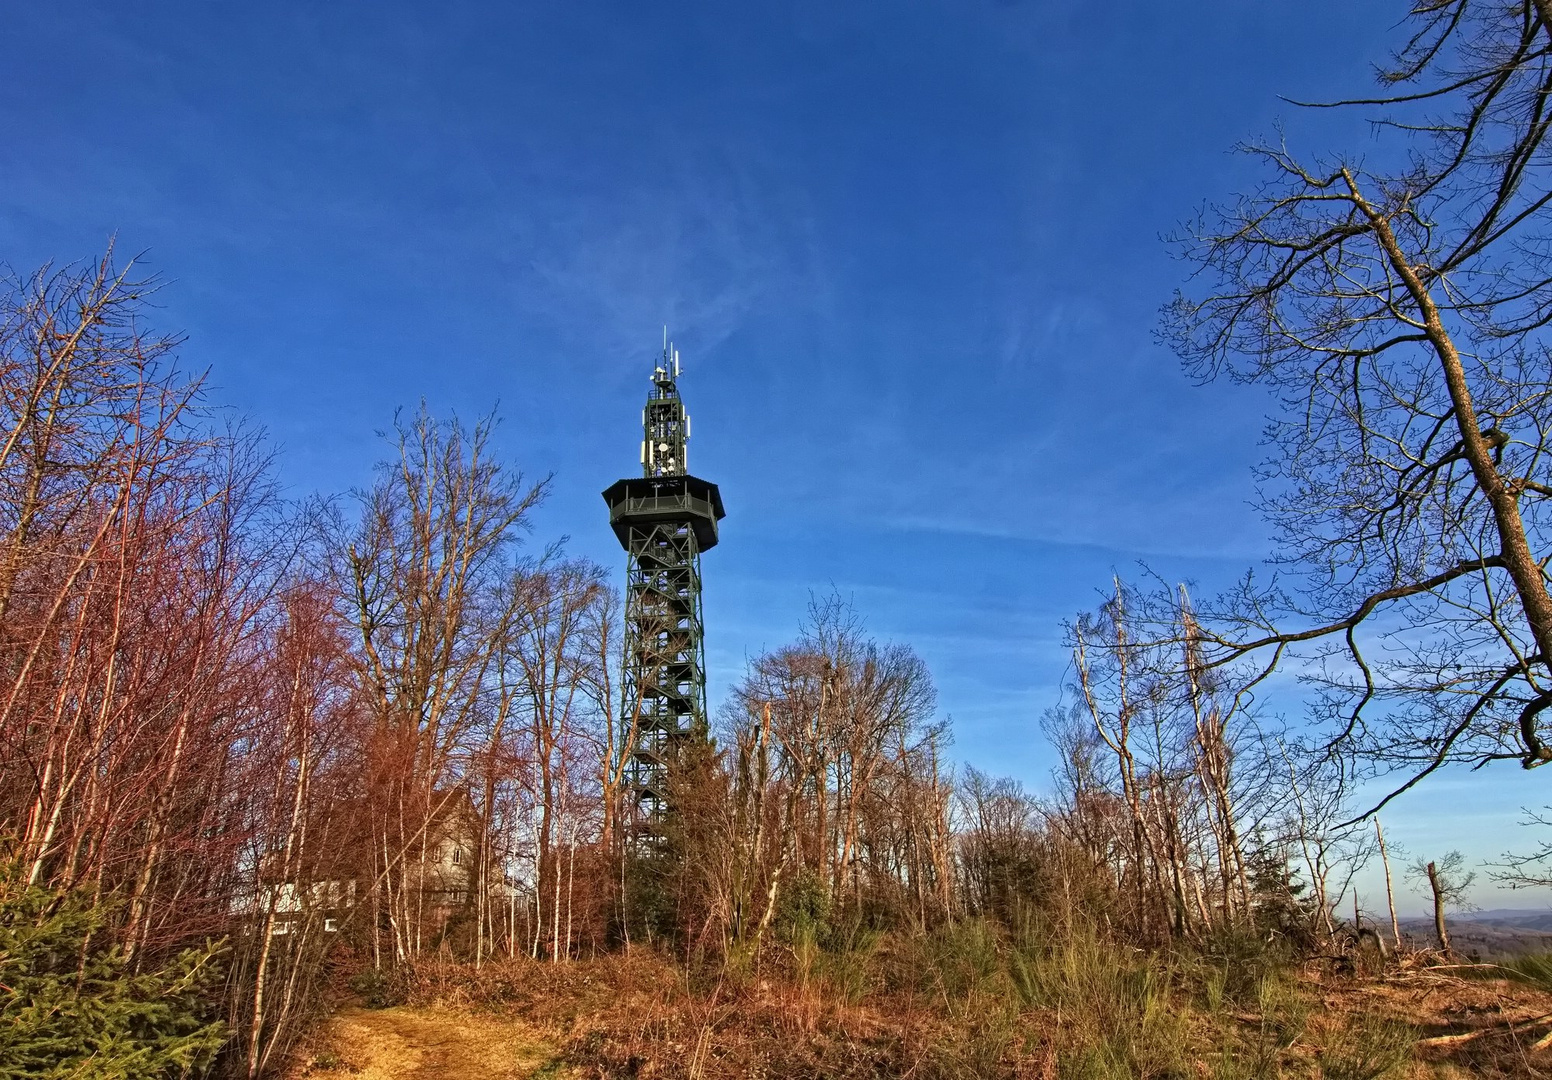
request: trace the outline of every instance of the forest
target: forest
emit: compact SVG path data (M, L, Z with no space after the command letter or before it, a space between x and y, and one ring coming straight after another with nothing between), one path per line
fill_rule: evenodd
M1552 386L1542 332L1552 316L1546 230L1552 2L1421 0L1374 99L1344 105L1374 115L1380 143L1366 157L1298 156L1279 142L1246 146L1266 176L1257 192L1206 210L1172 239L1191 281L1164 310L1160 333L1194 378L1264 386L1274 406L1259 497L1280 554L1271 570L1214 595L1140 571L1064 627L1069 686L1023 729L1054 748L1060 767L1041 791L958 763L930 670L910 644L876 638L851 598L816 588L788 644L760 653L674 758L663 842L640 844L629 768L641 703L625 699L622 595L612 569L575 557L533 522L554 481L494 451L495 413L470 422L421 404L391 418L382 458L359 490L287 497L263 433L215 405L182 337L156 326L159 280L119 253L8 275L0 307L0 1077L329 1076L353 1071L326 1033L342 1006L517 1015L544 1031L551 1075L1061 1077L1544 1075L1552 1042L1552 965L1543 956L1481 957L1452 946L1449 923L1473 883L1460 852L1387 848L1382 818L1393 797L1452 769L1535 769L1552 760L1552 599L1547 582ZM1552 883L1550 842L1496 871L1516 887ZM1396 905L1419 896L1433 913L1427 938L1403 932ZM1386 894L1359 897L1354 875L1378 865Z

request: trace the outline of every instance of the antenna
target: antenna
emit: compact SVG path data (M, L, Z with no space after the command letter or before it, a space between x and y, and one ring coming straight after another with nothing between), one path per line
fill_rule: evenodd
M674 375L676 379L680 376L680 371L679 352L675 348L673 355L673 365Z

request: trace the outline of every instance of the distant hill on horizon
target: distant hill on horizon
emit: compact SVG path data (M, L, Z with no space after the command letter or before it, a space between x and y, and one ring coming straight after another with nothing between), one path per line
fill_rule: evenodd
M1462 913L1463 917L1475 921L1500 922L1539 928L1552 928L1552 906L1541 908L1530 908L1518 909L1504 908L1486 909ZM1426 916L1431 919L1431 915Z
M1480 911L1452 913L1446 917L1453 948L1465 955L1475 955L1484 960L1497 959L1534 953L1552 953L1552 908L1534 909L1489 909ZM1432 914L1404 916L1399 919L1403 940L1416 947L1430 947L1435 941Z

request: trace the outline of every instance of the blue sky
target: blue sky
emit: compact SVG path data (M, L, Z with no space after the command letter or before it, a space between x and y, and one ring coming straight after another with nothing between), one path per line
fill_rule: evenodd
M1283 123L1294 146L1353 145L1367 136L1350 118L1302 114L1277 97L1320 98L1363 90L1399 16L1328 0L1161 5L1030 2L691 4L83 4L12 5L0 46L0 257L16 268L92 255L111 233L167 277L162 326L188 331L187 360L211 367L215 398L268 427L294 493L364 484L394 409L419 402L473 418L499 401L504 452L534 474L556 473L540 534L569 534L573 552L620 564L597 492L635 467L639 408L664 322L683 353L694 470L721 485L730 515L705 567L713 701L753 654L791 638L812 588L852 596L875 635L914 644L932 666L961 760L1043 787L1051 761L1036 724L1064 681L1061 620L1094 603L1111 575L1145 559L1167 576L1220 585L1266 552L1265 528L1247 504L1265 400L1256 390L1192 386L1151 338L1157 310L1184 274L1159 238L1204 202L1246 188L1254 177L1228 147ZM1517 806L1541 802L1540 785L1510 775L1490 786L1459 781L1447 816L1436 798L1409 798L1391 815L1394 834L1492 857L1513 843Z

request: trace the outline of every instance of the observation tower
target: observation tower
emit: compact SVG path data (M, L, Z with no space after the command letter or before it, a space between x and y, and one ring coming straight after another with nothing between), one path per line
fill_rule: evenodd
M659 847L670 808L669 773L687 740L706 732L706 703L700 555L718 542L718 521L725 516L717 485L689 474L687 460L690 420L678 392L679 358L665 334L663 357L651 373L652 386L643 412L642 475L618 480L601 494L609 507L610 524L628 556L625 622L625 667L621 716L623 753L630 754L627 769L633 804L632 837L639 851Z

